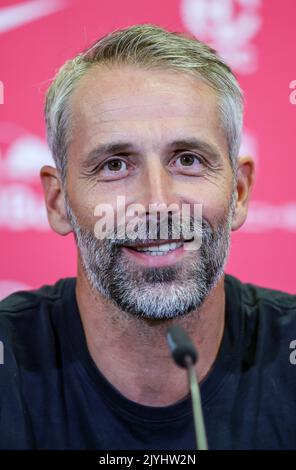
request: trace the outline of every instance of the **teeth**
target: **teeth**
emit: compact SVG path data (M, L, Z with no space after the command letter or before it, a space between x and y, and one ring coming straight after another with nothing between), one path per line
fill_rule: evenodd
M180 247L184 244L181 242L173 242L171 243L170 243L154 246L142 248L137 248L137 251L145 252L149 252L150 255L155 256L160 256L166 254L170 251L174 250Z

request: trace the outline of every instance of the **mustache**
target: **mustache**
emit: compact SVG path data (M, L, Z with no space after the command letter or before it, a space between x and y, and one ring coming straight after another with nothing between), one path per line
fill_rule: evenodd
M201 238L203 233L204 235L209 236L213 234L213 230L207 220L203 218L197 221L192 215L189 218L183 219L181 224L172 217L159 221L151 226L147 220L142 221L137 224L137 230L133 237L127 236L122 236L122 227L115 227L111 235L108 240L108 244L113 247L123 247L121 246L131 247L138 246L136 247L144 246L152 241L163 242L181 242L183 243L190 242L195 238Z

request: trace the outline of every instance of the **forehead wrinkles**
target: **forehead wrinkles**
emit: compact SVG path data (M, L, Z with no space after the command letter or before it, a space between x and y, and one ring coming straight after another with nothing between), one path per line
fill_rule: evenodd
M109 72L109 81L106 80L106 71L103 76L95 74L84 78L84 82L78 84L72 96L72 107L75 114L84 117L107 119L111 117L115 119L124 115L128 115L141 118L144 112L161 113L171 116L197 115L201 110L209 112L211 108L216 109L217 100L216 93L207 85L195 78L184 76L172 77L166 73L164 78L161 74L149 80L150 71L131 73L125 70L121 72L122 80L115 80ZM134 88L130 82L135 80L135 75L137 79Z
M197 125L203 123L205 127L211 127L211 124L218 124L218 113L216 113L216 106L203 100L201 100L193 104L190 102L184 102L180 104L168 103L148 103L142 102L141 104L133 103L111 106L108 110L105 103L92 104L87 110L80 109L76 115L79 126L83 125L88 128L107 125L108 130L114 124L118 123L124 125L130 123L134 124L147 121L149 123L173 125L175 120L177 126L189 124L193 119Z

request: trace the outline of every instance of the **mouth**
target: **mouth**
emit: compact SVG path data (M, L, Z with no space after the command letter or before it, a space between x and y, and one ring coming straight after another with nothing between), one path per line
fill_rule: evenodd
M156 267L167 266L176 263L183 256L186 251L184 248L184 244L188 241L180 240L163 240L161 241L150 241L146 243L142 243L141 245L124 245L123 250L136 261L140 264L147 267Z
M161 256L165 255L169 252L181 247L185 244L183 240L163 240L161 241L152 241L138 245L125 245L126 247L131 249L135 251L145 253L152 256Z

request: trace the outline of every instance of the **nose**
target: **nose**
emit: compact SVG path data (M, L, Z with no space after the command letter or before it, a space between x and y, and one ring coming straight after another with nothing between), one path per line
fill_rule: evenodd
M146 209L146 215L150 212L149 207L152 211L155 206L160 213L168 211L168 210L175 211L180 208L180 200L177 191L176 183L168 169L160 159L159 157L151 156L147 161L145 168L140 181L140 189L138 195L137 202L142 204Z

